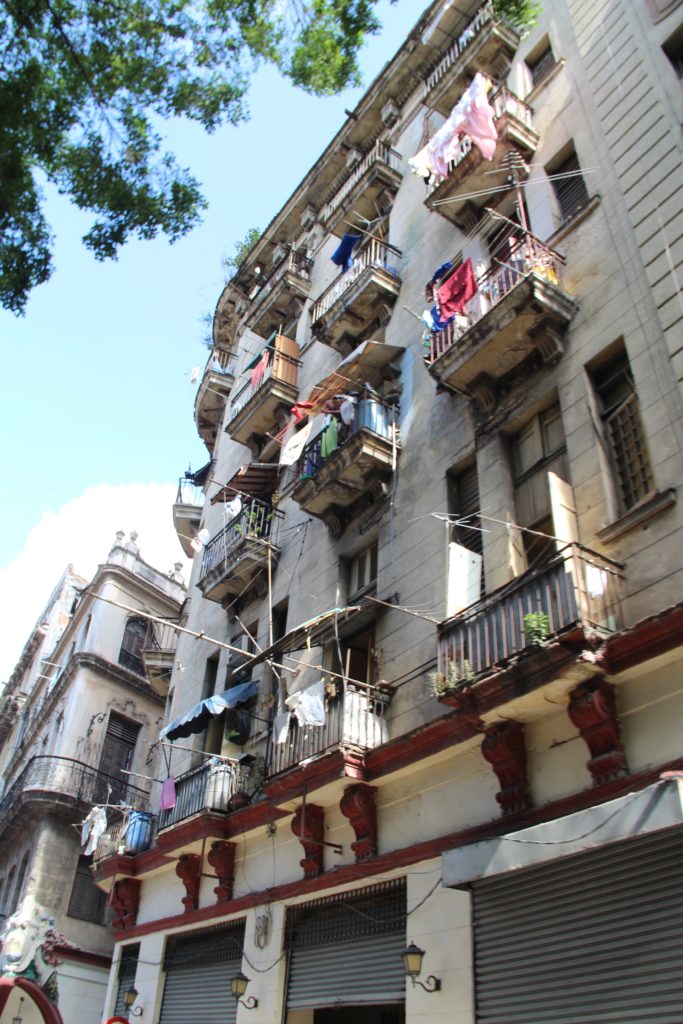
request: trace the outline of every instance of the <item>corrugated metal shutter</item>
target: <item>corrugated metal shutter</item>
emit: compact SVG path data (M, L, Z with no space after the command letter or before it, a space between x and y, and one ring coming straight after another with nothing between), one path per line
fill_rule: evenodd
M167 973L159 1024L236 1024L237 1004L230 991L230 979L242 970L242 958L238 960L204 964L191 964L170 968Z
M405 997L405 974L401 954L406 947L405 931L398 933L381 935L326 945L293 950L291 956L287 1006L289 1010L347 1004L401 1003Z
M538 867L472 883L477 1024L679 1024L683 1019L683 975L680 950L683 943L683 830L676 828L564 858Z
M397 883L382 883L338 897L326 898L293 908L287 928L290 953L288 975L287 1010L347 1005L402 1003L405 998L405 972L401 955L406 945L405 881Z
M237 1002L231 993L230 980L242 970L242 951L244 931L244 920L221 926L215 926L169 937L164 958L166 977L159 1024L235 1024L237 1013Z

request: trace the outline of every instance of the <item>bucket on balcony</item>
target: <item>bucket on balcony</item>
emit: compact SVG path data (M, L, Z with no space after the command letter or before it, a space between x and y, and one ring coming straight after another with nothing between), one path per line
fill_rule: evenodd
M373 399L366 398L359 401L356 413L356 417L357 429L366 428L384 437L388 436L387 411L381 403Z
M151 846L153 830L153 816L150 812L136 811L131 811L125 839L125 845L126 853L137 854L144 852Z
M232 794L232 769L227 764L218 764L210 767L207 791L207 808L214 811L227 812L230 798Z

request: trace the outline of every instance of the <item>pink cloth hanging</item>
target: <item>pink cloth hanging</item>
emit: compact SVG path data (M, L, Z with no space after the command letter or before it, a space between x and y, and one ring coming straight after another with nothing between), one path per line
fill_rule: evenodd
M174 778L170 777L163 781L160 798L160 811L172 810L176 804L176 790Z
M270 352L266 349L258 362L252 371L251 378L251 387L254 388L258 387L262 381L270 361Z

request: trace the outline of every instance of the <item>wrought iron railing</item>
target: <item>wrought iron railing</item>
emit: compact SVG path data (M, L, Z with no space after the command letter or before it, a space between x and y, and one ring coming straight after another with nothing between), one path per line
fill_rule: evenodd
M0 823L5 819L20 798L37 798L42 794L71 799L76 803L97 804L113 804L120 803L142 810L147 806L148 792L131 784L120 776L111 776L80 761L69 758L49 755L35 755L28 763L0 801Z
M174 808L159 812L157 827L158 831L168 828L202 811L225 813L231 810L230 802L236 795L245 793L249 777L249 766L217 760L188 771L175 780L176 802Z
M178 488L175 501L177 505L185 505L199 507L203 506L204 502L204 492L202 487L196 484L191 480L185 477L180 477L178 484Z
M488 0L479 9L472 20L458 37L454 39L450 46L428 73L425 79L425 95L427 95L458 62L461 56L465 52L484 26L495 18L493 0ZM503 21L507 28L512 28Z
M490 267L477 278L477 292L467 304L465 314L456 316L445 328L432 334L429 343L428 362L434 361L455 345L465 333L506 296L527 275L533 272L552 284L561 286L564 262L560 255L527 232L519 238L510 240L509 251L505 259L497 258Z
M149 621L147 631L141 650L143 661L146 654L173 653L177 646L178 632L172 622Z
M237 393L230 403L228 426L242 411L251 399L260 392L265 390L271 381L278 381L296 387L297 383L298 369L301 364L300 360L276 350L271 355L270 361L262 373L252 377Z
M300 253L290 249L275 267L247 308L240 321L237 334L248 324L263 302L287 273L291 273L303 281L309 282L313 265L313 260Z
M392 170L400 172L402 160L401 155L385 143L378 140L364 157L345 174L334 189L328 201L324 204L321 215L323 222L330 218L344 203L357 184L372 165L378 162L382 163Z
M472 678L524 651L531 649L546 635L548 639L578 626L604 634L615 631L620 625L620 597L622 574L621 565L576 543L565 546L547 565L526 573L490 594L439 627L438 669L448 679L462 680ZM531 623L525 616L547 616L547 623L536 618Z
M322 294L313 306L311 314L311 321L313 325L320 320L357 280L367 268L378 267L399 278L399 264L402 257L402 252L393 246L372 237L366 245L357 253L349 270L340 275Z
M267 758L267 774L273 776L298 764L302 761L340 747L364 750L372 749L387 741L388 735L385 714L391 698L391 691L387 688L349 679L342 685L340 680L338 694L326 703L324 726L299 726L295 717L291 717L288 735L282 743L277 743L271 732Z
M240 545L249 540L268 541L272 544L276 544L279 525L283 513L268 504L257 499L251 499L244 503L241 510L207 545L204 551L200 575L200 581L215 568L227 559Z
M337 426L337 446L332 450L327 450L324 441L325 429L305 446L297 464L298 482L313 477L329 458L339 450L356 434L362 429L367 429L380 436L388 439L392 437L394 418L394 409L386 405L378 398L364 393L356 402L352 419L349 425L340 420Z

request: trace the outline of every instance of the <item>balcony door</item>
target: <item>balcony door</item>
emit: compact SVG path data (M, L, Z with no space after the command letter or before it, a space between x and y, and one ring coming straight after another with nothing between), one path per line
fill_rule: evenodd
M95 802L105 803L117 803L124 799L129 779L123 772L131 767L140 726L139 725L111 711L99 761L99 772L107 778L98 778L95 789Z

